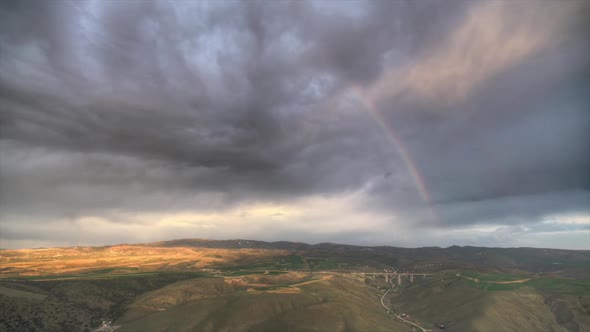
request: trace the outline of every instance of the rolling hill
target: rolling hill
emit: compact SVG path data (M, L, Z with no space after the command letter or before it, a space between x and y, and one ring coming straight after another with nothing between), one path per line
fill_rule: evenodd
M181 239L147 244L131 244L96 247L45 248L0 251L0 331L323 331L405 331L419 327L424 330L479 331L501 330L506 331L588 331L590 327L590 251L580 251L524 248L430 247L426 248L370 247L326 243L311 245L305 243L228 240Z

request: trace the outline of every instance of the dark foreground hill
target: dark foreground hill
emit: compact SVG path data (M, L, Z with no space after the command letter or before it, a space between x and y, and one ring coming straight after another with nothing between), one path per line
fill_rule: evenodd
M0 251L0 331L316 331L406 331L413 330L491 331L590 331L590 251L521 248L434 247L410 249L384 246L372 247L324 243L312 245L302 243L229 240L182 239L157 243L95 247L49 248Z

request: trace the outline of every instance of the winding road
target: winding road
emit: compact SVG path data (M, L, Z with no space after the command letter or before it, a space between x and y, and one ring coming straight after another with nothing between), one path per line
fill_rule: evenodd
M399 315L398 314L394 314L395 317L403 322L408 324L417 328L423 332L432 331L410 321L405 319ZM392 311L390 310L392 309L385 305L384 300L385 296L391 291L390 287L383 295L380 300L382 305L388 312Z

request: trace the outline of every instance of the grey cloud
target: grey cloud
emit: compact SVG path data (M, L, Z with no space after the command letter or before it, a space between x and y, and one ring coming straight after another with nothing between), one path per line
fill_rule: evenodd
M392 68L402 68L435 51L479 2L456 1L443 3L374 1L353 4L346 13L323 8L312 2L243 2L194 4L182 2L108 2L95 6L73 1L35 2L5 2L0 8L0 210L4 218L63 218L88 215L106 215L112 210L145 211L184 209L218 209L242 202L285 201L305 196L341 193L367 188L372 203L366 208L401 216L417 228L427 224L427 202L422 201L405 163L377 121L385 121L395 131L411 155L429 191L444 228L483 223L516 223L554 213L585 210L590 188L590 136L588 61L585 55L590 48L584 38L580 16L590 7L584 5L547 47L481 83L464 100L451 104L414 96L410 93L375 101L383 118L378 120L359 103L351 102L349 88L371 86ZM534 2L527 2L524 8L540 6Z

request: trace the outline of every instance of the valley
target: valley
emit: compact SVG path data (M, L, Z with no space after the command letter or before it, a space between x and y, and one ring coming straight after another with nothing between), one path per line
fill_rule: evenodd
M223 241L187 239L160 243L95 247L51 248L0 251L0 331L389 331L488 331L492 329L527 331L587 331L590 327L590 283L586 277L590 259L589 252L522 248L505 249L465 247L408 249L391 247L361 247L332 244L311 245L286 242L271 243L245 240Z

